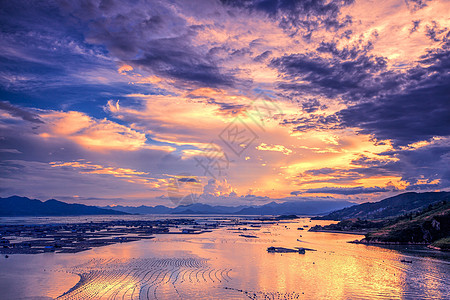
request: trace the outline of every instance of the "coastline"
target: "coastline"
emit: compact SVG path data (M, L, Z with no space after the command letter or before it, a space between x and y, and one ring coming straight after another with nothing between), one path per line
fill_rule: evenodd
M450 252L448 250L440 248L441 247L432 246L432 244L423 242L396 242L376 241L369 241L362 239L364 240L360 240L348 241L348 243L356 244L360 244L376 246L387 245L403 245L405 246L410 245L425 246L430 249L438 251L446 252Z
M317 229L311 230L311 229L307 231L314 232L319 232L336 233L344 234L359 235L364 235L368 233L368 231L345 231L333 230L321 229Z

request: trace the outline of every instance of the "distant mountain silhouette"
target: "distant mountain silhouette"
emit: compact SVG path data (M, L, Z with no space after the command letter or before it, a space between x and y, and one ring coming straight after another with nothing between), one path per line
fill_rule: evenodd
M450 192L430 192L422 193L408 192L376 202L369 202L338 210L317 219L336 220L341 220L353 218L368 219L379 219L398 216L413 212L420 210L429 205L437 202L450 200Z
M132 206L124 206L119 205L115 206L110 206L100 207L104 209L109 209L117 211L124 212L132 214L170 214L174 208L170 208L162 205L154 206L144 206L144 205L136 207Z
M308 215L315 215L327 213L339 209L353 205L354 203L346 201L299 201L295 202L289 202L279 203L273 202L259 206L210 206L212 205L198 203L190 205L182 205L175 208L170 208L161 205L153 207L149 206L129 207L131 206L108 206L103 208L111 209L136 214L222 214L245 215L285 215L289 214Z
M322 214L344 208L353 205L354 203L346 201L299 201L295 202L291 202L277 203L273 202L260 206L244 208L238 212L238 214L249 215L286 215L290 214L305 215L315 215Z
M14 196L6 198L0 198L0 216L4 217L7 216L67 216L90 215L123 215L128 213L118 211L99 208L94 206L90 206L79 204L70 204L53 199L48 200L44 202L36 199L30 199L26 197Z
M177 207L173 209L172 214L187 214L191 213L198 214L236 214L244 208L249 206L213 206L206 204L196 203L191 205L182 205Z

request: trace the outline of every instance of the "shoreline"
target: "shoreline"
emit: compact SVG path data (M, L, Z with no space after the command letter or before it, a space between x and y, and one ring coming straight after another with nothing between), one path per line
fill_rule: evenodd
M330 230L325 229L311 230L311 229L307 231L310 232L319 232L336 233L345 234L360 235L364 235L368 233L368 231L360 232L362 231L348 231Z
M391 245L392 246L425 246L430 249L433 250L445 252L449 252L450 251L434 246L431 245L433 244L422 242L416 242L418 243L410 242L393 242L373 241L369 241L356 240L352 241L349 241L346 243L359 244L375 246L383 246L383 245L387 246Z

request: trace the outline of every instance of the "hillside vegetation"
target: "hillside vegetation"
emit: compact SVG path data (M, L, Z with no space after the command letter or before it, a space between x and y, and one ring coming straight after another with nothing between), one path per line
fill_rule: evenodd
M376 243L423 244L430 244L441 239L450 238L450 202L445 201L434 205L431 205L420 213L406 215L395 222L378 230L368 233L362 242ZM445 241L444 239L441 243Z

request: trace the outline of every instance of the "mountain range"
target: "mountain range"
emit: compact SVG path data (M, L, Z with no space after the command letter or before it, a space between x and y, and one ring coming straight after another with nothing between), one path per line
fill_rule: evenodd
M354 203L346 201L322 200L324 201L300 201L279 203L273 202L264 205L254 206L213 206L206 204L197 203L189 205L181 205L175 208L170 208L162 205L154 206L141 206L137 207L127 206L107 206L102 208L111 209L124 212L136 214L222 214L245 215L289 215L293 214L302 215L318 215L323 214L349 206L354 205Z
M2 217L9 216L7 217L18 216L67 216L90 215L125 215L129 213L119 211L100 208L93 206L89 206L81 204L70 204L53 199L42 201L35 199L30 199L26 197L14 196L6 198L0 198L0 216Z
M219 206L197 203L189 205L182 205L172 208L161 205L155 206L114 206L98 207L79 204L70 204L53 199L43 201L16 196L5 198L0 198L0 216L65 216L88 215L114 215L137 214L219 214L244 215L325 215L316 219L339 220L354 218L365 219L380 219L398 216L418 211L429 205L442 201L450 201L450 192L432 192L422 193L408 192L376 202L368 202L357 205L349 201L327 200L296 201L280 203L272 202L262 205Z

